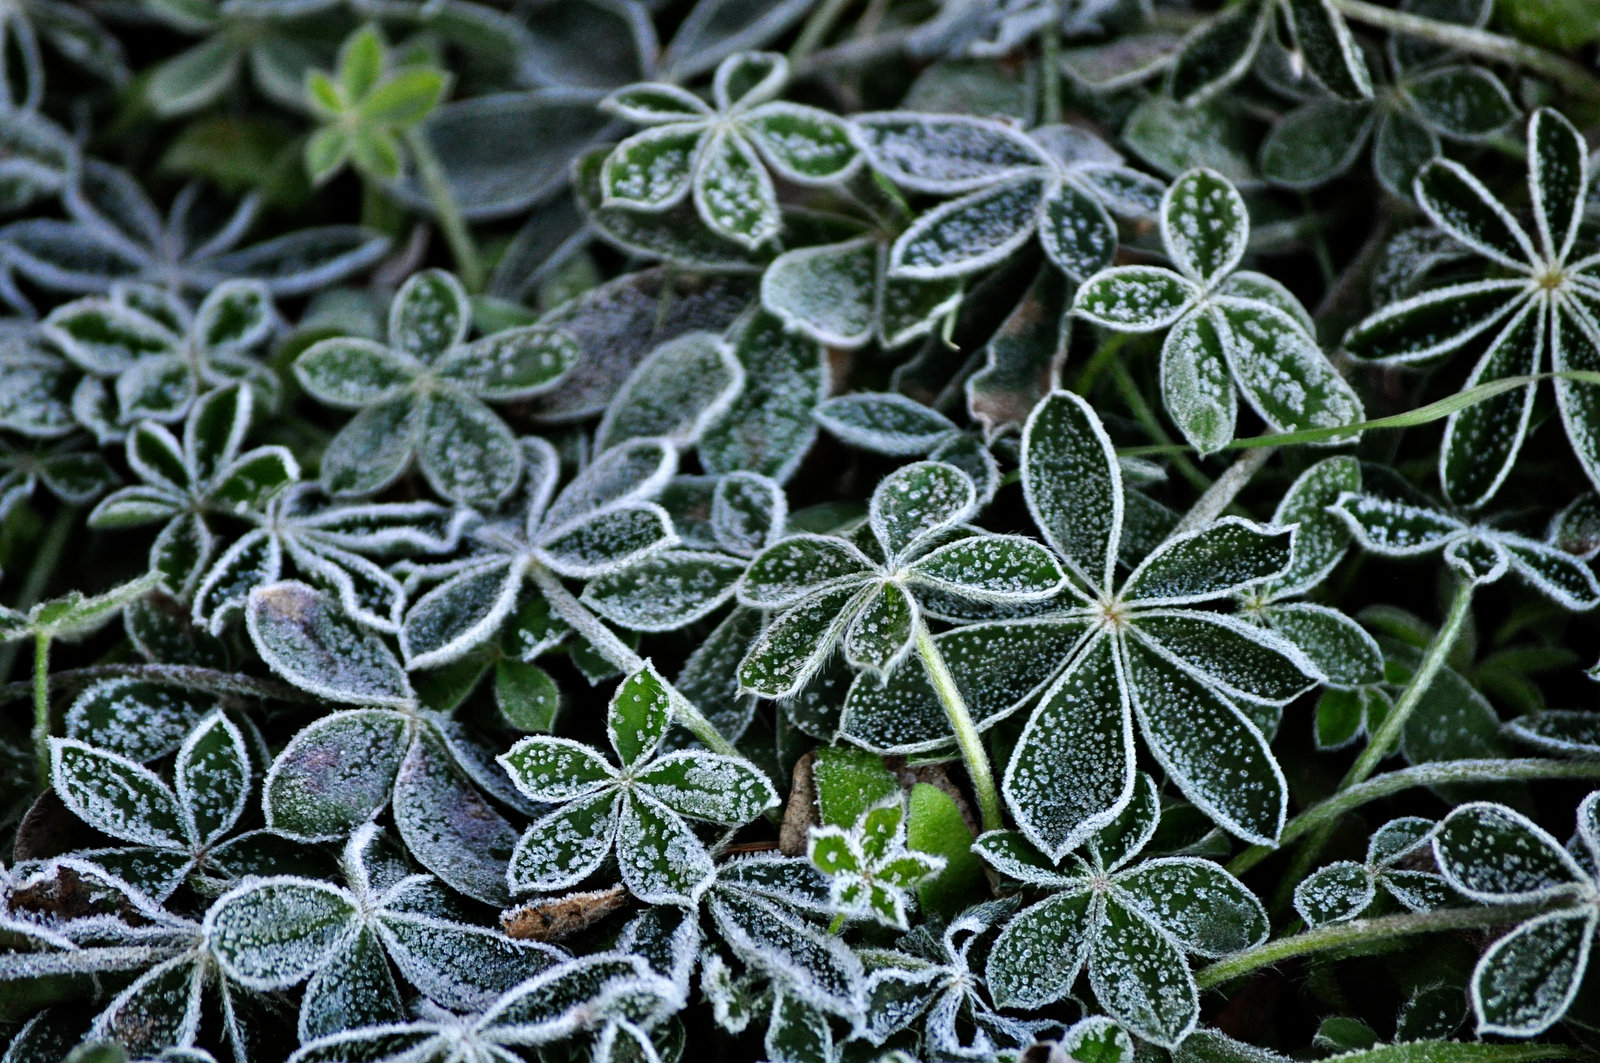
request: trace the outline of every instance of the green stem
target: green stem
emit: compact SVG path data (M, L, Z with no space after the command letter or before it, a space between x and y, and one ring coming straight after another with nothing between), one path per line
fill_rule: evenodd
M25 613L40 601L57 569L80 512L80 507L63 505L43 535L15 607L17 611ZM0 650L0 680L11 674L21 649L21 643L12 643Z
M542 566L535 564L530 571L530 577L558 615L599 653L616 667L629 674L642 670L647 663L561 584L560 578ZM693 703L676 690L674 706L677 719L706 746L717 753L743 758L734 744L727 740Z
M1195 981L1201 989L1213 988L1256 970L1295 957L1371 943L1380 944L1388 939L1419 934L1500 926L1516 922L1552 909L1551 902L1409 913L1385 917L1330 924L1235 953L1196 972Z
M1051 3L1050 7L1050 17L1040 36L1041 58L1041 84L1040 125L1052 125L1060 122L1062 115L1062 95L1060 45L1061 21L1058 3Z
M1114 332L1107 335L1097 348L1077 377L1072 389L1076 394L1087 398L1101 375L1103 375L1111 361L1118 356L1122 349L1135 334Z
M1600 100L1600 81L1578 64L1535 46L1478 28L1442 22L1360 0L1333 0L1333 6L1348 19L1403 35L1432 41L1461 52L1518 66L1543 76L1575 94L1591 100Z
M406 144L418 169L418 174L433 206L441 229L450 248L461 282L469 292L480 292L484 287L486 276L479 252L448 183L444 170L431 146L418 128L414 127L405 132Z
M1467 783L1574 779L1579 780L1600 779L1600 760L1559 761L1540 758L1467 760L1427 763L1383 774L1339 792L1305 810L1285 825L1280 837L1280 844L1290 843L1312 831L1332 823L1355 808L1411 788ZM1257 845L1241 851L1226 867L1236 877L1252 869L1273 852L1273 848Z
M1232 503L1238 494L1275 453L1275 448L1263 447L1247 451L1212 484L1173 529L1170 536L1177 536L1203 527L1219 517Z
M786 56L791 64L796 64L806 59L821 45L853 0L824 0L812 13L802 28L795 42Z
M828 928L827 933L832 936L838 935L844 928L846 921L846 916L844 912L840 912L835 915Z
M1394 707L1388 713L1338 787L1339 792L1348 791L1364 782L1376 768L1397 746L1405 723L1418 706L1445 662L1469 616L1475 583L1463 580L1457 587L1446 617ZM1315 828L1296 853L1274 899L1274 909L1281 909L1287 902L1295 885L1305 877L1325 847L1334 829L1335 819L1331 818Z
M981 823L984 831L1002 829L1003 823L1000 800L986 749L968 708L950 672L946 662L923 621L919 617L914 634L916 647L930 681L945 710L952 728L979 806Z
M1397 745L1403 728L1409 716L1413 713L1447 659L1470 615L1470 608L1476 584L1469 581L1462 581L1458 585L1444 621L1407 684L1399 700L1387 715L1339 786L1339 790L1346 790L1365 781L1380 762L1392 752Z
M49 660L52 637L49 632L39 632L35 637L33 689L34 717L32 733L36 767L36 787L41 791L48 787L51 774L49 680Z
M1171 438L1155 413L1145 399L1122 360L1111 360L1106 367L1121 396L1135 418L1152 437L1164 442L1156 450L1161 453L1171 455L1173 467L1197 490L1208 491L1212 485L1210 479L1186 456L1187 447L1171 444Z

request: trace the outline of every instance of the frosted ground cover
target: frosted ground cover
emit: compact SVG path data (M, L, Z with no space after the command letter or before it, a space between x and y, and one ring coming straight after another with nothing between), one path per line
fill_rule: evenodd
M1594 709L1600 581L1600 19L1589 0L774 0L14 0L0 5L0 884L0 1063L922 1063L1520 1063L1600 1054L1600 713Z

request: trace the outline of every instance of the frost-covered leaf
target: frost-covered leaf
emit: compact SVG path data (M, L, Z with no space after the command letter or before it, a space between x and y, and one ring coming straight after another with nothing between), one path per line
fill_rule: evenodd
M1038 148L1019 132L1000 122L956 115L930 115L911 112L885 112L855 116L854 123L863 148L874 167L899 185L917 191L945 194L971 191L1040 167L1045 161Z
M828 399L819 405L814 414L817 420L830 434L851 445L878 453L894 456L909 456L925 454L946 437L959 431L956 425L943 415L905 396L894 393L865 393Z
M1150 266L1123 266L1101 271L1081 285L1074 297L1073 309L1075 313L1100 326L1121 331L1152 331L1173 324L1199 296L1199 290L1192 282L1168 269Z
M292 837L308 840L340 837L369 819L388 803L395 776L411 742L411 726L401 714L383 710L353 710L335 713L313 722L295 735L273 763L263 784L263 809L268 827Z
M1241 196L1227 179L1214 171L1199 169L1185 174L1170 186L1163 199L1161 217L1163 243L1178 270L1190 278L1209 285L1233 271L1242 256L1249 234L1249 219Z
M134 844L182 849L188 847L188 837L182 823L182 807L170 788L149 769L118 755L96 749L73 739L50 739L52 763L51 783L56 793L74 814L105 834Z
M219 899L206 915L206 930L212 948L227 976L243 985L259 990L278 989L299 983L322 965L350 934L358 911L354 899L332 885L307 879L281 878L248 883Z
M403 669L385 644L373 634L358 627L330 597L302 583L289 581L256 588L249 595L247 624L253 643L274 671L301 688L331 700L361 705L410 706L414 696Z
M975 489L970 479L955 467L939 462L919 462L899 469L882 480L874 491L870 505L870 521L874 534L886 553L895 556L930 534L956 524L967 518L976 507Z
M667 343L648 356L621 386L597 429L596 446L600 451L625 440L646 437L662 437L684 447L695 442L709 425L725 412L743 385L743 369L729 346L708 333L692 333Z
M928 281L964 276L996 264L1022 247L1036 231L1047 185L1040 175L1025 175L988 186L942 204L919 216L891 247L889 266L891 276Z
M178 752L175 767L176 792L184 817L186 833L198 846L209 845L219 840L234 828L245 810L253 779L244 737L237 726L220 712L214 712L203 720L191 731Z
M1290 564L1292 531L1225 517L1206 527L1168 540L1141 563L1123 584L1122 598L1143 605L1180 604L1204 601L1236 588L1278 575Z
M1592 913L1556 911L1533 918L1495 942L1483 956L1473 974L1471 997L1480 1032L1525 1038L1542 1032L1554 1024L1573 1003L1588 967L1592 945L1600 920Z
M623 881L636 898L650 904L688 904L695 898L714 873L713 861L704 846L676 813L646 793L635 793L621 799L617 824L617 859Z
M1297 885L1294 894L1294 908L1310 927L1354 918L1368 908L1377 896L1373 877L1364 865L1350 861L1339 861L1320 868Z
M1432 843L1441 870L1450 885L1469 897L1487 903L1509 903L1542 897L1585 879L1584 873L1563 847L1544 830L1520 814L1502 805L1479 802L1460 806L1442 821Z

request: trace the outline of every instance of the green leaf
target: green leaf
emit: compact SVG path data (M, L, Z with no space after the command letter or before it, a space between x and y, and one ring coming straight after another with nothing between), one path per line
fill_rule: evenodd
M606 619L635 631L666 631L681 628L700 619L723 604L733 592L735 583L745 571L744 561L722 554L670 549L594 579L586 587L581 600Z
M1134 714L1138 717L1149 751L1187 798L1225 829L1255 844L1273 844L1283 826L1287 803L1287 783L1261 731L1233 704L1170 661L1131 641L1126 644L1126 678Z
M362 409L331 441L323 456L321 471L321 484L333 495L371 495L381 490L399 478L409 464L420 433L420 417L414 416L417 406L407 396Z
M842 645L846 660L855 667L869 669L880 674L886 673L910 651L914 626L918 621L919 611L915 601L905 587L895 583L875 583L871 585L844 634Z
M1103 921L1091 941L1088 962L1089 981L1099 1004L1136 1036L1170 1048L1178 1046L1194 1027L1199 1017L1198 991L1181 952L1172 941L1147 919L1109 896L1104 903Z
M875 567L869 558L851 543L836 537L799 533L766 547L751 563L739 582L738 597L743 604L758 608L771 609L793 605L820 589L835 584L855 584L872 573Z
M1538 232L1545 255L1551 261L1565 261L1576 239L1583 210L1582 203L1590 178L1587 146L1582 136L1565 117L1550 108L1540 108L1531 118L1528 129L1529 185Z
M731 347L713 334L695 331L657 347L635 368L614 395L596 431L595 447L602 451L626 440L659 437L684 448L694 443L709 424L726 411L742 387L745 374Z
M1121 474L1114 449L1098 417L1085 400L1067 392L1055 391L1036 407L1025 425L1022 444L1022 476L1025 498L1034 521L1045 539L1092 590L1109 592L1114 582L1116 561L1121 542L1124 504Z
M403 669L385 644L374 634L356 625L329 596L300 582L286 581L256 588L250 593L246 614L248 632L258 652L273 670L294 685L330 700L361 705L409 707L415 698Z
M492 402L503 402L527 399L556 387L582 354L575 342L563 332L538 326L528 326L505 330L456 349L436 366L439 377L454 382L480 399Z
M71 739L50 738L52 762L51 783L57 795L72 813L99 831L120 840L139 845L183 849L189 848L178 800L164 782L151 771L124 757L97 749Z
M786 180L804 184L835 182L851 174L862 159L847 126L840 118L819 109L790 103L770 102L746 114L739 121L740 131L753 142L768 165Z
M741 689L770 698L789 697L801 689L821 668L859 606L862 593L858 584L852 583L842 587L830 588L789 609L771 622L740 663L738 672Z
M1150 860L1115 877L1120 903L1134 907L1165 931L1184 951L1210 957L1222 956L1260 944L1268 938L1267 912L1250 890L1217 864L1194 858L1173 857Z
M1423 168L1415 183L1417 202L1434 224L1477 253L1512 270L1525 272L1537 265L1539 258L1527 236L1515 219L1493 194L1465 168L1451 160L1437 159Z
M730 132L712 131L699 149L694 161L692 187L696 211L709 228L718 235L741 246L753 249L774 238L782 226L775 192L770 178L749 144L744 138Z
M1366 144L1376 120L1372 107L1338 100L1316 100L1295 109L1279 120L1262 144L1260 152L1260 167L1264 176L1275 184L1295 189L1308 189L1324 184L1349 170Z
M325 716L299 731L274 761L263 784L263 809L268 827L287 836L305 841L339 838L366 821L388 803L395 776L410 744L411 728L404 715L384 710L351 710Z
M997 1007L1039 1008L1065 997L1088 957L1091 941L1097 935L1099 918L1093 896L1087 889L1060 894L1030 907L1010 921L995 942L987 961L986 978Z
M1018 827L1034 845L1056 862L1117 816L1133 795L1135 778L1132 718L1114 638L1102 634L1077 656L1040 700L1022 733L1004 774L1003 795Z
M1591 911L1553 912L1533 918L1490 946L1473 973L1471 996L1480 1032L1526 1038L1544 1032L1565 1014L1576 996L1585 973L1600 919Z
M223 971L232 980L248 988L264 991L282 989L299 983L323 965L349 937L359 912L354 900L342 890L315 880L280 877L247 884L219 899L206 915L207 940Z
M1296 320L1276 307L1253 301L1219 299L1218 304L1226 327L1223 333L1225 351L1234 376L1249 403L1266 422L1281 431L1352 424L1363 420L1364 412L1359 398Z
M1242 197L1227 179L1215 171L1199 169L1183 174L1171 185L1164 196L1161 211L1161 229L1164 246L1177 269L1187 277L1208 285L1213 284L1236 268L1249 238L1249 219Z
M446 747L437 730L420 730L395 776L391 811L398 832L412 856L425 868L462 894L487 904L504 905L511 899L507 887L507 864L517 843L517 832L468 780L458 755Z
M157 114L169 118L198 110L216 101L238 77L243 55L238 43L225 34L219 34L157 65L146 83L145 94Z
M1051 596L1062 586L1064 574L1052 555L1042 545L1018 536L978 535L939 547L910 565L909 575L914 581L949 593L979 601L1010 602L1041 601Z
M1365 865L1349 861L1339 861L1320 868L1297 885L1294 892L1294 908L1310 927L1314 927L1355 918L1367 909L1377 897L1373 876Z
M616 771L594 749L569 739L540 736L521 739L497 759L522 794L534 802L545 803L568 801L593 794L612 787L617 777Z
M292 369L300 385L321 403L342 408L357 409L398 398L410 387L417 374L416 366L376 342L351 338L333 338L314 344L297 358Z
M594 873L611 850L616 827L618 796L613 790L608 790L565 805L533 822L518 841L506 871L509 888L515 893L531 890L552 891L570 888Z
M903 395L893 392L852 394L828 399L817 406L814 417L831 434L853 446L892 456L909 456L925 454L946 437L959 431L958 427L945 416Z
M1295 38L1305 64L1321 83L1337 96L1347 100L1363 100L1373 98L1373 88L1362 50L1332 0L1287 0Z
M1587 878L1571 855L1543 829L1507 806L1477 802L1456 807L1440 824L1434 839L1434 849L1441 871L1451 886L1479 902L1504 904L1544 898Z
M535 733L552 731L561 702L560 689L548 673L537 665L505 657L495 663L494 691L496 703L503 718L517 730Z
M765 775L751 764L734 757L694 750L666 755L633 776L637 785L648 789L651 796L673 811L688 818L730 825L740 825L750 822L778 803L777 794Z
M449 82L448 75L439 70L413 68L399 71L356 99L355 113L362 122L390 129L408 129L421 123L439 105Z
M778 256L764 272L761 281L762 308L780 319L786 329L798 331L821 344L854 349L870 341L876 319L880 242L870 237L842 243L791 249Z
M856 115L853 124L872 166L899 186L918 191L945 195L969 192L1047 165L1047 160L1037 145L1016 128L996 120L957 115L931 115L908 111Z
M1439 459L1440 480L1446 499L1467 510L1485 504L1499 491L1520 451L1533 410L1534 388L1530 386L1492 397L1458 412L1447 421ZM1542 367L1547 326L1546 315L1537 304L1529 300L1499 334L1494 337L1466 383L1466 388L1502 378L1533 375Z
M711 112L704 102L692 94L674 85L663 83L641 83L618 89L601 102L602 109L637 124L667 123L710 116Z
M914 546L931 534L953 526L968 518L976 508L975 489L970 479L955 466L929 461L905 466L884 478L874 490L869 509L869 518L873 533L887 555L896 557Z
M1493 73L1478 67L1462 65L1447 67L1407 78L1401 85L1401 90L1417 110L1421 118L1437 131L1448 136L1471 139L1484 137L1504 128L1517 116L1517 108L1505 86Z
M1203 22L1185 40L1172 68L1170 87L1172 97L1181 104L1191 106L1203 102L1243 76L1254 58L1269 19L1270 6L1257 0L1251 0L1231 7Z
M617 688L608 707L607 729L611 744L625 769L640 765L651 758L665 735L673 717L671 690L651 664L647 663L643 669L627 677Z
M178 752L174 769L177 797L182 810L187 835L198 845L209 845L221 839L237 824L251 795L252 773L243 735L230 720L219 712L213 712L192 730Z
M429 364L437 364L439 358L452 350L464 339L470 324L471 307L465 289L453 275L438 269L428 269L410 277L396 294L390 308L388 319L389 342L398 351Z
M1070 181L1063 181L1047 193L1042 204L1039 222L1040 245L1052 262L1072 279L1081 280L1110 265L1117 247L1117 230L1110 216L1100 202Z
M1381 681L1383 673L1383 656L1375 640L1357 623L1336 610L1312 603L1290 603L1272 606L1264 615L1267 625L1295 645L1324 676L1330 685L1361 686Z
M1420 363L1454 351L1493 326L1516 307L1526 289L1526 282L1508 279L1477 281L1443 287L1382 307L1352 329L1344 338L1344 347L1354 358L1396 364Z
M426 397L420 407L417 454L420 471L438 496L463 504L490 507L508 497L515 488L521 472L521 453L513 433L499 415L477 399L461 392L439 390Z
M1311 662L1294 646L1232 616L1195 610L1141 612L1131 626L1133 639L1153 644L1164 656L1180 661L1230 697L1282 706L1312 688L1321 677Z
M704 846L677 814L646 793L635 791L622 798L617 827L617 857L623 881L634 896L649 904L689 904L716 873L711 858Z
M467 569L431 590L413 604L401 627L399 642L407 666L412 669L436 667L459 659L466 653L493 638L511 614L524 581L525 567L514 561L503 561Z
M1292 532L1226 516L1204 528L1169 539L1143 561L1125 581L1120 597L1126 602L1155 606L1196 603L1219 597L1233 589L1280 575L1290 563Z
M631 503L612 506L544 535L536 551L539 562L560 574L572 578L592 578L631 564L676 545L677 540L669 515L658 506L650 503Z
M988 186L942 204L919 216L896 240L890 251L889 269L892 277L932 280L964 276L997 264L1022 247L1034 235L1048 185L1042 176L1026 175Z
M878 755L847 746L822 746L817 749L812 767L812 775L816 791L816 803L821 822L848 830L863 816L868 808L894 795L901 788Z
M1227 359L1228 324L1219 311L1210 306L1203 311L1185 315L1174 324L1163 343L1159 377L1163 403L1187 442L1203 455L1217 451L1233 440L1238 405Z
M1073 305L1073 312L1097 325L1119 331L1153 331L1171 325L1189 309L1200 293L1192 282L1165 268L1149 266L1125 266L1105 270L1090 278L1078 288Z
M723 413L705 428L697 446L700 459L708 472L720 474L749 470L785 483L809 450L817 432L811 414L830 389L826 354L817 341L799 334L787 333L778 318L768 313L758 313L732 337L734 354L744 371L743 388Z
M983 864L972 850L972 834L956 802L944 789L919 781L911 787L907 823L907 844L911 849L943 858L944 868L916 888L922 909L950 919L983 893Z

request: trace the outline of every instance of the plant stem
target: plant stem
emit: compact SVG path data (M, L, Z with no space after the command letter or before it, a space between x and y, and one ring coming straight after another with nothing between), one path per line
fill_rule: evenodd
M1101 375L1105 372L1110 361L1118 356L1122 349L1134 334L1113 332L1107 335L1097 348L1079 374L1072 388L1075 393L1087 398Z
M1333 0L1333 6L1348 19L1403 35L1429 40L1467 54L1519 66L1548 78L1574 94L1593 100L1600 100L1600 81L1578 64L1532 45L1481 29L1448 23L1376 5L1365 0Z
M1411 913L1331 924L1263 944L1231 955L1196 972L1195 981L1201 989L1213 988L1257 969L1295 957L1367 943L1380 943L1388 939L1419 934L1498 926L1519 921L1550 909L1551 903L1451 909Z
M1383 774L1339 792L1305 810L1287 823L1280 837L1280 844L1287 844L1315 829L1331 823L1355 808L1413 787L1443 785L1457 783L1575 779L1600 779L1600 760L1563 761L1538 758L1482 759L1427 763ZM1227 870L1237 876L1251 870L1275 850L1257 844L1241 852L1228 863Z
M1392 752L1398 743L1404 724L1415 710L1450 654L1470 613L1475 584L1464 580L1458 584L1445 619L1398 700L1340 784L1339 790L1346 790L1366 780L1379 763Z
M449 246L461 281L469 292L480 292L484 287L486 276L478 250L453 194L442 166L420 129L413 127L405 132L406 143L417 166L419 176L433 206L441 229Z
M786 56L791 64L799 63L809 57L826 38L853 0L825 0L810 15Z
M1040 35L1041 63L1040 110L1040 125L1052 125L1060 122L1062 115L1062 94L1060 45L1061 23L1059 3L1050 3L1049 7L1049 20Z
M870 65L880 60L901 55L907 50L912 34L911 29L899 29L843 43L832 48L820 51L793 65L791 74L796 80L813 76L836 69L851 69Z
M1201 496L1169 534L1174 537L1195 530L1208 524L1220 516L1230 506L1237 495L1266 463L1275 452L1275 448L1264 447L1246 451Z
M915 644L931 684L943 707L951 725L979 806L981 823L984 831L1002 829L1003 823L1000 800L984 743L944 658L923 621L919 617L914 633Z
M81 510L78 506L63 505L43 535L15 607L20 612L26 612L39 602L55 573ZM12 643L0 650L0 680L10 676L21 650L21 643Z
M1209 490L1212 485L1210 480L1185 454L1186 447L1171 445L1171 437L1143 396L1124 363L1113 358L1106 367L1121 396L1140 425L1154 438L1162 442L1161 453L1177 450L1171 455L1173 467L1194 487L1203 492Z
M632 674L645 668L647 662L619 638L562 584L559 577L536 563L530 570L530 577L558 615L602 656L626 673ZM727 740L690 700L673 688L675 713L678 720L706 746L717 753L743 758L734 744Z
M317 696L280 682L193 666L158 664L111 664L64 670L51 676L55 688L81 686L104 678L136 678L224 696L244 696L307 704L320 703ZM0 705L31 697L34 683L29 680L0 685Z
M48 787L51 773L49 685L49 660L52 637L49 632L41 631L35 635L33 690L34 716L32 732L32 742L34 747L37 789L42 791Z
M1409 680L1400 698L1390 711L1339 785L1337 792L1348 791L1364 782L1381 761L1391 753L1398 744L1405 723L1418 706L1448 657L1470 613L1475 583L1462 580L1457 586L1445 620ZM1326 845L1335 825L1335 818L1330 818L1314 829L1296 853L1274 899L1274 908L1281 909L1288 899L1296 883L1303 879Z

